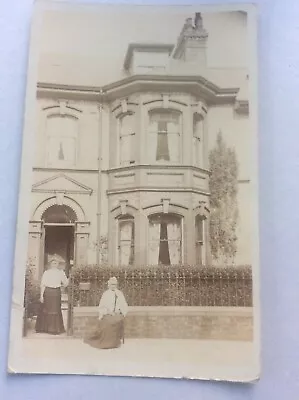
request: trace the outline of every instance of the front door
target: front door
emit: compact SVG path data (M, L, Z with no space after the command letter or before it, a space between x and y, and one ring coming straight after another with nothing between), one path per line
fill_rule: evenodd
M74 256L74 226L65 226L53 225L47 226L46 224L45 229L45 249L44 253L45 257L45 261L44 265L47 265L49 255L57 254L63 258L65 262L65 272L68 277L73 264Z

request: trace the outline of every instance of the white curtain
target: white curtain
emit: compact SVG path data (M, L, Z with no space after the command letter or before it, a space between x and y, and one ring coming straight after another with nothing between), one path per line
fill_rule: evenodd
M160 230L161 228L160 223L156 222L150 222L149 229L149 241L148 239L149 246L148 253L149 251L149 255L148 257L150 266L151 265L158 265L159 260L160 240Z
M132 234L133 226L132 222L127 221L129 222L121 222L120 225L120 265L124 266L128 266L131 257L132 245Z
M167 225L168 245L169 249L169 253L171 265L176 265L180 264L181 258L181 232L180 225L177 223L168 223Z

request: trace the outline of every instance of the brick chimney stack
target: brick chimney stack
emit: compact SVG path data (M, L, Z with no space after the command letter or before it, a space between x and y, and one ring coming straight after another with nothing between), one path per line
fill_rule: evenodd
M208 35L207 31L204 29L203 24L201 13L195 13L194 24L192 18L187 18L178 39L176 47L173 53L173 58L181 60L187 62L195 62L199 64L202 68L206 68L206 46Z

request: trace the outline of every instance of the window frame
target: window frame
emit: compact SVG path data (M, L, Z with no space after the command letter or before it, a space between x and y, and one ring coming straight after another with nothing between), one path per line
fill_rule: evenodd
M120 216L116 218L117 224L117 240L116 244L117 260L117 265L121 267L121 266L130 267L134 265L135 263L135 254L136 232L135 219L133 215L129 214L125 214ZM120 252L122 247L121 246L121 242L130 242L131 253L130 258L132 257L132 263L128 262L130 264L126 265L121 264L121 256ZM130 240L121 241L121 224L124 223L130 223L132 226L132 236Z
M78 150L79 134L79 118L74 115L69 113L65 114L56 113L52 113L46 116L46 126L45 130L46 136L46 148L45 146L46 156L45 161L47 167L56 168L75 168L78 163L78 156L79 148ZM49 149L51 148L50 142L54 139L63 144L64 139L72 140L74 143L73 147L74 151L74 156L73 161L69 162L61 160L57 157L55 161L51 161L51 153ZM75 121L76 127L72 133L73 134L66 134L63 126L58 132L54 134L48 131L48 121L53 119L58 119L65 120L67 119Z
M133 144L131 143L136 141L136 131L135 126L136 122L134 116L135 118L135 114L133 111L129 110L127 112L123 112L118 115L117 118L117 144L118 142L117 149L117 164L122 167L128 166L137 164L136 163L136 154L135 147L134 143ZM128 163L123 162L122 160L121 141L123 137L130 137L130 155L131 161L130 159ZM122 121L129 116L132 120L131 133L127 134L122 134ZM133 140L131 139L134 138Z
M203 266L205 263L205 245L206 247L205 229L206 217L205 217L201 215L196 215L195 220L195 248L196 264ZM201 226L201 238L199 238L199 229L198 224L200 220ZM199 248L200 250L201 260L199 260Z
M152 140L152 135L157 135L155 140L157 144L155 151L155 156L152 154L148 154L147 157L149 161L158 164L180 164L182 161L182 154L183 122L183 111L172 107L166 108L157 107L148 110L148 130L147 134L149 139L147 140ZM169 155L169 160L163 159L157 159L158 151L159 139L159 135L166 134L167 140L167 144ZM177 147L178 155L178 160L171 160L171 155L169 149L169 135L178 135L178 149ZM174 119L169 118L168 120L161 118L159 121L159 116L164 115L170 115L172 114L177 116L176 131L168 131L168 124L174 122ZM160 130L157 126L157 130L152 130L151 126L154 122L166 122L166 130ZM153 120L156 116L156 121ZM150 146L147 147L150 148Z
M160 226L160 236L159 240L150 241L148 236L147 247L147 259L149 264L149 251L150 243L159 243L159 248L158 265L171 266L175 264L166 264L160 263L160 249L161 243L170 242L179 242L180 254L180 260L178 265L182 265L184 261L184 216L174 213L166 213L160 212L162 213L156 213L148 215L147 220L148 218L148 231L156 218L158 219L162 218L159 222ZM163 222L166 226L166 231L167 231L167 218L170 223L173 217L173 222L177 222L180 229L180 239L166 239L161 239L161 227ZM162 222L163 216L166 220L166 221ZM169 253L169 246L168 251Z

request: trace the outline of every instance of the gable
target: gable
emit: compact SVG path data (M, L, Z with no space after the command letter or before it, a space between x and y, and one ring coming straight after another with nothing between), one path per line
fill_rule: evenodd
M54 176L42 181L38 182L32 186L32 192L54 193L59 192L69 193L76 194L91 194L93 190L85 185L69 177L64 174L60 174L55 176Z

